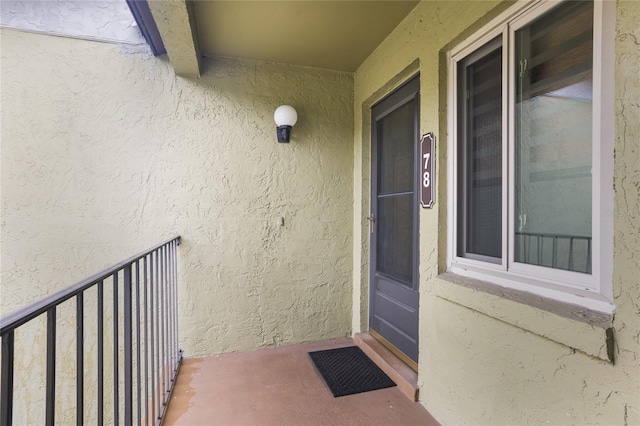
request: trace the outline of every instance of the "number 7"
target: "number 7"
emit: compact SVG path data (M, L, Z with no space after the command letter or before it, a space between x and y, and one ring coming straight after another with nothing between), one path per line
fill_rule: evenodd
M424 160L425 158L424 167L426 170L428 167L429 162L431 153L426 153L424 154L423 155Z

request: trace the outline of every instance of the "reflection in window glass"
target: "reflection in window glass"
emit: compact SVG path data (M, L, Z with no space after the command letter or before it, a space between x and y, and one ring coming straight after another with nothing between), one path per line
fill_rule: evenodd
M593 2L567 2L516 32L516 65L515 146L515 261L587 273L591 272L592 204L592 90Z

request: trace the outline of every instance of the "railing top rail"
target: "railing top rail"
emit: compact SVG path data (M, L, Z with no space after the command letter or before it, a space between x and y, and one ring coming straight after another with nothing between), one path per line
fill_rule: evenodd
M51 308L58 305L82 292L104 279L112 275L127 266L168 244L175 241L180 242L180 236L175 236L113 265L96 274L86 278L64 289L50 295L29 305L0 318L0 335L3 335L36 317L42 314Z
M542 233L536 233L516 231L515 234L518 235L529 236L552 237L563 238L586 239L591 239L593 238L589 236L573 235L564 234Z

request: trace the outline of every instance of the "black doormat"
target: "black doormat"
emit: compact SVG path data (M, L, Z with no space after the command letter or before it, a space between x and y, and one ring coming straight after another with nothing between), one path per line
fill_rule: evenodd
M397 386L394 382L372 361L356 346L347 347L313 352L309 354L318 371L335 397L343 396Z

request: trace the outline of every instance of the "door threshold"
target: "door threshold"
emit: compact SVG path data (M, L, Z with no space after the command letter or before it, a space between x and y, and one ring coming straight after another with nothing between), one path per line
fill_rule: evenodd
M370 329L368 333L376 340L380 343L387 349L391 352L404 363L417 373L418 371L418 364L397 348L391 343L377 332L374 330Z
M374 337L375 331L354 334L354 343L379 367L395 382L398 387L407 397L413 401L418 401L419 394L419 389L417 383L418 376L416 371Z

